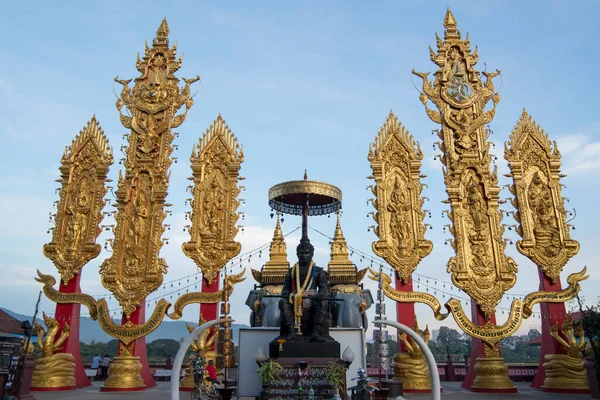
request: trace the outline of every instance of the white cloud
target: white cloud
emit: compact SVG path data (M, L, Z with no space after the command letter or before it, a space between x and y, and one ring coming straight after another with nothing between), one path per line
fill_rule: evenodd
M575 175L594 172L600 170L600 141L593 141L591 135L578 133L561 137L557 139L558 146L563 156L563 171L568 174Z

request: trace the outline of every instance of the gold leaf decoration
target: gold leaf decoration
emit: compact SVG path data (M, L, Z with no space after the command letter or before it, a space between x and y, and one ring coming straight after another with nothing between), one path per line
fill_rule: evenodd
M99 225L103 218L102 210L106 203L104 197L108 190L105 186L108 170L113 161L113 155L107 139L98 122L94 116L80 132L69 147L65 149L60 165L61 179L60 198L57 205L57 210L51 242L43 246L44 255L53 262L60 274L64 285L68 284L87 262L99 255L102 247L95 242L101 230Z
M241 251L241 244L233 240L240 229L236 224L241 214L236 211L241 201L238 196L242 189L236 183L241 179L239 172L244 157L237 140L220 114L202 137L199 144L193 149L191 158L192 178L194 182L191 219L191 224L188 228L191 238L183 244L183 253L194 261L203 273L205 279L211 284L222 267Z
M386 260L394 269L402 280L407 282L421 260L430 253L433 247L432 242L424 238L426 226L423 222L425 214L422 207L425 200L421 196L423 185L420 181L420 171L423 155L418 144L391 111L370 148L368 158L371 163L375 184L372 188L372 192L376 197L372 204L376 210L372 215L377 225L373 230L379 239L371 245L374 253Z
M514 183L510 189L515 198L511 201L517 210L513 215L520 225L517 230L523 239L516 242L518 251L529 258L544 271L545 275L554 283L559 278L563 267L579 250L579 242L570 239L569 226L566 220L567 214L561 192L560 176L561 155L555 142L553 148L547 134L536 124L524 109L522 115L511 133L509 141L505 145L505 159L508 161Z
M170 174L169 169L173 161L171 156L175 134L171 129L181 125L193 103L190 93L190 85L200 78L184 79L185 87L179 88L179 80L174 74L181 66L181 58L176 59L176 46L169 48L167 20L162 20L151 47L146 46L144 56L137 60L136 67L141 75L135 79L133 88L128 87L131 80L114 79L124 86L116 105L123 125L130 130L125 158L122 162L125 167L125 175L119 174L118 188L115 193L117 211L111 257L105 260L100 269L103 287L111 291L122 307L128 318L144 298L162 284L167 268L166 261L158 256L166 239L161 239L166 227L163 223L166 216L165 205ZM185 105L185 111L178 115L174 114ZM121 113L124 105L131 116Z
M506 291L513 287L516 282L517 265L512 258L506 256L503 237L502 215L498 207L500 189L497 180L497 171L490 168L492 157L489 153L488 131L485 126L493 119L500 97L494 88L493 79L501 71L481 73L474 68L478 58L477 51L471 52L469 38L462 39L454 17L448 9L444 22L445 29L444 40L437 39L437 53L430 49L431 60L440 67L435 73L435 80L432 84L428 79L428 73L412 72L423 79L421 99L431 120L441 124L438 146L442 152L438 157L443 165L444 178L449 199L450 208L448 215L451 221L450 232L454 237L449 242L457 254L448 261L448 270L451 274L453 283L473 298L487 318L491 318L497 305ZM435 105L438 111L428 109L428 101ZM491 99L493 105L489 110L484 109ZM480 80L480 75L485 76L485 81Z

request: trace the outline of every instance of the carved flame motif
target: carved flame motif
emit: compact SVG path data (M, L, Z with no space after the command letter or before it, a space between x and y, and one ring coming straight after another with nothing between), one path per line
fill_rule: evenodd
M88 261L98 256L101 250L101 246L95 242L100 232L99 225L103 218L101 211L107 202L103 199L107 191L105 186L106 178L109 168L113 161L112 149L108 146L108 141L95 117L93 117L64 152L61 161L61 180L60 199L57 206L56 223L51 242L43 246L44 256L52 260L58 270L65 285L75 276Z
M457 255L448 261L448 270L452 275L453 283L472 297L489 319L503 294L516 284L517 266L513 259L505 255L505 243L502 237L504 230L501 224L502 215L498 209L499 194L500 190L497 183L497 172L490 169L491 159L489 151L488 133L484 126L492 120L500 97L495 91L492 79L501 72L482 73L486 78L484 83L480 78L480 74L474 67L478 58L477 49L472 54L468 37L463 41L452 13L448 10L444 22L445 29L444 42L436 34L438 50L437 54L430 48L431 60L439 66L433 83L429 82L427 73L412 72L423 79L422 93L419 98L425 106L428 116L435 122L441 124L438 146L444 152L439 157L444 166L444 176L451 209L448 215L452 223L450 230L455 239L450 242ZM485 112L484 107L491 99L494 106ZM437 107L438 112L427 107L429 100Z
M425 199L421 197L423 185L420 181L420 169L423 156L419 145L400 122L392 111L369 149L368 159L371 163L375 184L371 191L376 197L372 204L377 211L371 214L378 225L373 231L380 239L372 244L373 252L388 262L395 270L403 281L407 281L423 257L427 256L432 250L433 244L424 238L426 227L423 223L424 215L422 208Z
M555 142L553 149L547 135L524 110L510 137L509 142L505 144L505 159L509 162L514 184L509 188L514 197L511 202L518 211L512 214L520 225L516 232L524 239L517 242L517 248L521 253L529 258L544 271L545 275L554 282L559 279L562 269L569 259L578 253L579 245L577 241L571 240L561 191L560 178L561 155Z
M166 262L157 256L163 244L161 237L165 229L163 222L166 215L164 210L170 173L172 144L175 134L170 130L182 125L193 102L190 93L190 85L200 78L185 79L185 86L179 89L179 79L173 75L181 66L181 58L176 59L176 46L169 48L168 34L169 30L167 22L163 20L157 31L152 47L146 46L144 58L137 57L136 67L141 74L136 80L133 88L129 89L130 80L114 79L124 86L116 106L119 111L121 123L130 130L125 161L125 175L119 174L118 189L115 193L117 203L116 226L114 230L113 253L101 266L102 283L119 301L128 317L146 296L160 286L167 269ZM131 116L121 113L124 104ZM185 104L185 111L180 115L175 114Z
M189 241L183 244L183 252L194 261L203 273L205 279L211 284L222 267L241 251L241 243L233 241L239 230L236 224L241 214L236 211L241 201L237 198L241 190L236 181L243 179L239 175L239 171L244 158L243 153L235 137L220 114L200 140L199 144L194 148L190 159L194 183L191 219L191 224L188 228L191 237Z

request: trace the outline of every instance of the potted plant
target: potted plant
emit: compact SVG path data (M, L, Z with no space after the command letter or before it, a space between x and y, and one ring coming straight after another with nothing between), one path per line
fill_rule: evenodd
M339 362L330 362L328 365L328 373L327 378L331 383L334 388L335 392L333 399L337 400L341 399L340 394L346 382L346 367Z
M281 379L279 373L284 369L280 364L276 362L271 360L266 361L261 363L260 367L256 371L260 376L262 386L265 388L270 384L275 381Z

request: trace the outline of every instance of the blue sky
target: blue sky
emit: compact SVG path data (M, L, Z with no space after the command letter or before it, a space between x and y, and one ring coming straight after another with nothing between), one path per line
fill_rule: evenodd
M581 251L566 267L562 278L588 264L591 277L582 286L588 302L594 302L600 293L599 257L596 253L600 162L600 118L597 114L599 83L595 76L600 66L596 50L598 3L555 1L513 3L499 1L325 2L177 2L167 7L166 2L55 2L4 1L0 20L6 32L0 38L3 63L0 67L0 136L5 144L0 149L0 305L22 313L32 313L39 286L33 279L36 269L57 275L54 267L41 253L42 245L50 240L48 217L54 201L59 162L63 149L95 113L117 155L125 129L119 124L113 77L136 78L135 57L152 38L164 15L169 21L171 43L178 41L178 52L186 54L178 77L200 75L199 93L177 140L179 162L173 165L168 201L174 204L169 243L160 253L170 265L167 282L196 272L195 265L181 253L180 243L188 239L183 229L190 150L220 112L244 147L246 159L241 169L246 189L243 253L270 241L274 225L267 202L268 188L280 182L300 178L306 168L311 179L327 181L341 188L344 194L342 227L350 245L369 253L374 235L366 230L373 221L365 216L373 209L367 205L368 147L391 109L420 143L424 152L423 173L427 174L426 207L433 212L427 237L435 243L433 253L422 262L416 272L436 278L440 289L449 278L445 267L451 252L441 227L449 222L441 216L445 194L439 162L433 160L434 125L427 117L411 81L411 69L434 72L427 46L435 46L435 31L442 35L445 10L449 4L463 34L469 32L472 46L479 45L479 70L502 70L501 100L492 126L501 175L508 170L500 151L524 107L560 147L563 157L568 207L577 209L573 238L581 242ZM513 248L508 251L519 265L518 283L510 292L521 294L537 290L537 268ZM94 295L107 293L99 284L98 267L108 254L104 253L84 267L83 290ZM242 304L252 284L251 277L234 292L234 318L246 323L249 310ZM328 240L311 231L311 238L317 247L316 262L324 266L328 261ZM334 218L313 218L310 225L331 235L335 226ZM426 307L417 307L421 325L440 326ZM285 233L294 230L301 221L289 215L282 226ZM198 308L188 307L183 318L196 320ZM243 265L259 269L264 259L255 259ZM524 322L525 329L540 326L539 318ZM299 237L293 234L287 245L293 251ZM44 299L43 310L52 313L55 306ZM115 181L119 167L116 161L109 174ZM505 236L517 240L512 231Z

